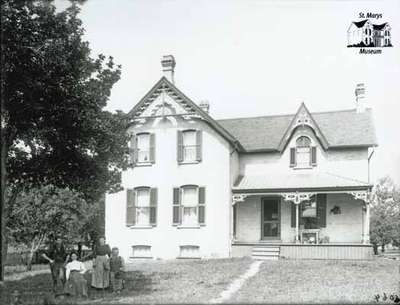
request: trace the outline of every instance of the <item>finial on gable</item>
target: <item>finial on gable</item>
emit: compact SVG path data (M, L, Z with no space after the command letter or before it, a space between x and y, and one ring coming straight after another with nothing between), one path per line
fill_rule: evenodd
M175 59L173 55L164 55L162 58L161 63L164 75L168 80L174 84L174 70L176 63Z
M366 107L365 91L365 87L364 83L358 83L355 90L356 102L356 111L359 113L361 113L365 111Z

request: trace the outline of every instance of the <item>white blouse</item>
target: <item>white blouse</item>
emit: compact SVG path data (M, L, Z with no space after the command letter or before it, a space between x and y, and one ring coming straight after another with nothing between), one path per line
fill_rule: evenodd
M80 272L82 274L86 272L86 269L83 263L79 261L75 260L76 261L69 262L66 266L66 278L68 281L70 273L70 272L75 270Z

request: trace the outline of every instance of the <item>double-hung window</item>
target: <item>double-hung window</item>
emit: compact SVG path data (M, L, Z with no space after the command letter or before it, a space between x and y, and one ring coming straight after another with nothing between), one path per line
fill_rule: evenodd
M149 162L150 160L150 134L146 133L141 134L137 135L137 161L138 163L142 163Z
M132 189L127 189L126 219L126 226L137 226L142 227L155 226L157 218L157 188L143 187L139 187Z
M155 163L155 133L139 133L131 136L130 147L130 153L131 163L135 165Z
M197 211L198 207L198 187L196 186L186 186L181 189L182 195L182 225L187 226L191 226L198 225Z
M295 147L290 148L290 166L297 168L309 168L312 166L316 166L317 162L316 146L312 146L310 138L305 136L301 136L296 140Z
M310 152L311 142L309 138L304 136L300 137L296 140L296 145L297 165L299 167L306 167L310 166Z
M195 161L196 159L196 150L197 146L196 141L196 131L192 130L188 130L183 132L183 160L186 161Z
M202 134L201 130L183 130L182 132L180 129L177 133L177 157L178 163L187 163L200 162L202 159Z
M136 190L136 199L137 197L136 204L136 225L141 226L146 226L150 225L150 189L148 188L140 188Z
M186 185L179 188L173 188L173 224L178 225L184 227L190 227L197 226L205 224L205 188L194 185Z

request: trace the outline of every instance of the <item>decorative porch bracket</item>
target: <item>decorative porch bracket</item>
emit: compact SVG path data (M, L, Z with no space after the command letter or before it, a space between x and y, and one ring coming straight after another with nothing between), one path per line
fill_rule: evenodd
M296 204L297 205L304 201L309 200L310 200L311 196L315 195L315 193L306 193L294 192L292 193L283 193L281 194L283 197L285 201L290 201Z
M246 194L236 194L232 195L232 205L234 205L238 202L242 202L249 196Z
M354 191L350 192L346 192L351 195L356 199L364 201L367 205L370 201L370 197L369 199L370 192L366 191Z

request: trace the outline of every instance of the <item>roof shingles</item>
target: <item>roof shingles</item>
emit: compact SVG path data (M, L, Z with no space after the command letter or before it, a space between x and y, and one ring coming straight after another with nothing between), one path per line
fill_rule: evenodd
M330 147L357 146L376 146L377 144L371 111L370 108L360 114L354 109L352 110L335 111L329 112L311 113L312 116L327 140ZM277 116L271 116L218 120L217 122L236 138L242 144L246 151L271 150L277 150L281 140L292 120L295 115L281 115Z

